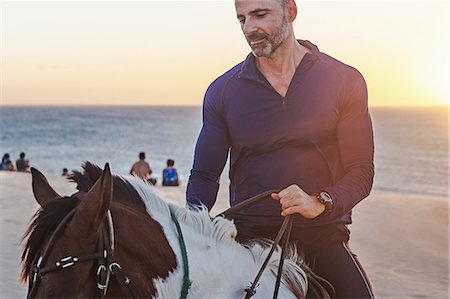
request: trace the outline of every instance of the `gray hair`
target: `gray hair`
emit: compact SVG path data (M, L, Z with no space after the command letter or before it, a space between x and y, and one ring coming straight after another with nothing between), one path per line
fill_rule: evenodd
M289 0L278 0L283 9L285 8L287 3L288 3Z

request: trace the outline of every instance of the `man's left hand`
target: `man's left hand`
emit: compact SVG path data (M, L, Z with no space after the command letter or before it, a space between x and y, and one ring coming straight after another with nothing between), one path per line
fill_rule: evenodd
M309 195L305 192L297 185L290 185L290 186L282 190L278 193L272 193L271 196L274 199L280 202L282 211L281 215L284 216L297 213L305 217L305 218L312 219L318 216L325 210L325 206L319 202L317 198L314 196Z

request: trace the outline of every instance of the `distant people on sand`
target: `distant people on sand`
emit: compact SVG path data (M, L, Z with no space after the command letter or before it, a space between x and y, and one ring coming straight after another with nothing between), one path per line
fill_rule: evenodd
M29 160L25 159L26 154L23 152L21 152L18 160L16 160L16 165L17 171L22 172L30 172L30 165Z
M135 162L131 168L129 173L134 176L136 176L140 178L145 181L149 182L150 184L155 185L157 181L155 178L150 177L151 173L152 175L152 170L149 163L145 161L146 157L145 152L140 152L139 155L139 161Z
M0 170L5 171L14 171L16 170L14 166L14 165L10 159L10 157L9 153L5 153L2 158L2 160L0 166Z
M67 168L63 168L61 176L69 176L69 172Z
M177 170L174 166L175 162L173 159L168 159L166 163L168 167L163 170L162 180L163 179L162 185L165 186L179 186L179 180Z

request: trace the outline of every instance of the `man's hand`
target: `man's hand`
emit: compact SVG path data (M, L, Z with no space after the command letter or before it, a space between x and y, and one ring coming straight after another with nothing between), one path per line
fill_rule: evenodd
M278 193L272 193L271 196L274 199L279 201L281 205L282 211L281 215L284 216L297 213L305 217L305 218L312 219L318 216L325 210L325 206L319 202L315 196L311 196L302 190L299 186L295 185L290 185L290 186L282 190Z

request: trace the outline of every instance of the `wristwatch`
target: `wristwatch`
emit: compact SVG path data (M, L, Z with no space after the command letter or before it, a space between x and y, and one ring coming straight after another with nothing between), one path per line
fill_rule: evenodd
M319 202L325 206L325 210L321 213L323 214L327 214L331 212L333 208L333 200L329 194L327 192L323 191L321 192L316 194L316 198L317 198Z

